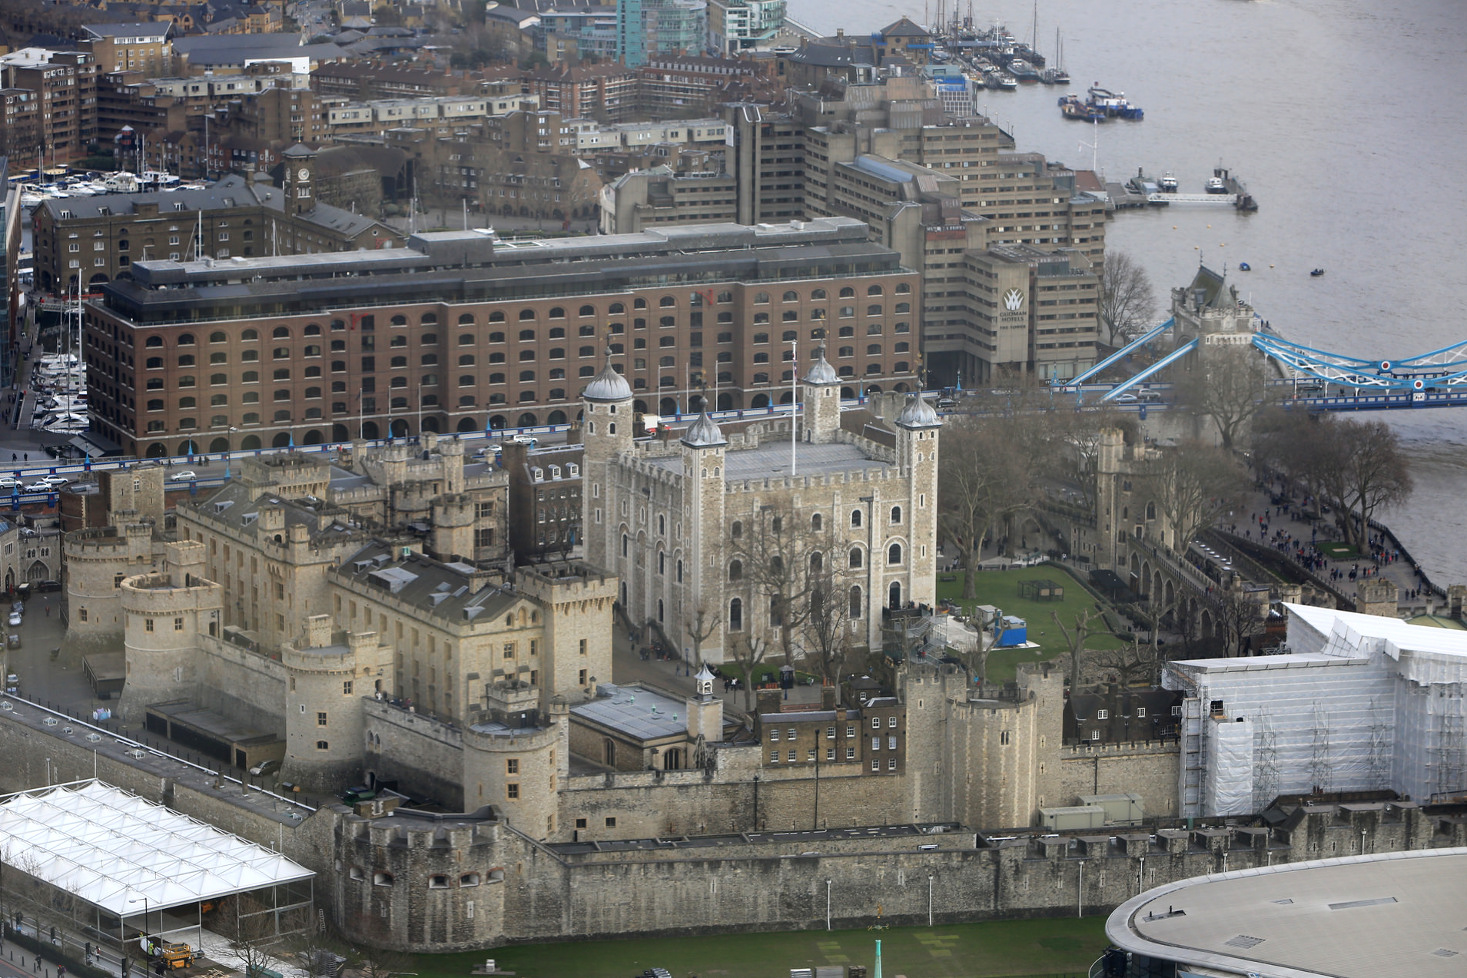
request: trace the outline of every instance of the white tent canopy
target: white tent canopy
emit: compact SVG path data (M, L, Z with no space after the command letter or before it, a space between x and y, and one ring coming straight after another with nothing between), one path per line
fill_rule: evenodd
M314 873L280 854L115 787L95 780L0 796L0 861L121 917L226 896L313 877Z

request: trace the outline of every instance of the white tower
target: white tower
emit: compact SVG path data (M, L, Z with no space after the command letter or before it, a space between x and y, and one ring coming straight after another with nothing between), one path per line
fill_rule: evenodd
M585 388L582 395L584 406L584 473L582 522L586 560L596 567L621 570L616 562L619 551L612 546L616 534L616 507L610 495L613 484L610 469L614 458L633 447L634 419L631 386L611 363L611 353L608 348L604 368Z

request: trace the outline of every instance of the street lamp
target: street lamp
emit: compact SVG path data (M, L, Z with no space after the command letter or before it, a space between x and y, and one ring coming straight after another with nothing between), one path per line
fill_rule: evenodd
M149 910L148 898L145 895L138 898L132 898L127 901L129 905L140 902L144 902L144 916L143 937L148 937L147 933Z

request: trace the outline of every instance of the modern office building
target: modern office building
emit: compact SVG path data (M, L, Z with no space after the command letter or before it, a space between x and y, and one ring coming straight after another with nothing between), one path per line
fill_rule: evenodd
M205 261L137 260L130 281L112 281L86 310L86 349L94 426L131 454L154 456L367 438L567 423L577 418L579 389L595 375L608 344L625 371L637 412L670 415L708 405L722 409L761 408L791 400L796 341L802 367L820 339L829 339L841 397L916 387L918 364L914 307L920 282L895 251L870 242L867 225L844 217L766 226L704 225L627 235L508 242L481 231L419 233L403 248Z
M703 49L707 26L707 0L617 0L617 57L627 68L638 68L656 55L697 53Z

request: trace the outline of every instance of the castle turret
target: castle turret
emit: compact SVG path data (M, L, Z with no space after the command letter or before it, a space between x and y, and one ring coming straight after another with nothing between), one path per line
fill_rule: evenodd
M723 735L723 722L722 701L713 694L714 675L705 663L695 677L695 692L685 700L687 715L687 727L689 739L695 743L700 737L707 743L722 741Z
M376 632L348 633L335 631L333 616L321 614L307 617L302 637L282 645L282 661L286 675L285 725L287 746L283 774L313 790L330 790L356 780L361 767L361 752L364 735L363 698L376 692L376 679L392 651L380 647Z
M200 633L218 635L223 603L223 588L202 576L205 547L199 541L179 541L167 543L161 572L142 574L125 579L120 585L123 616L126 680L120 708L123 716L131 722L141 721L146 705L191 694L196 675Z
M840 425L840 379L838 374L825 358L825 347L823 343L817 348L816 360L802 379L803 395L803 415L801 437L807 443L823 444L834 441Z
M464 493L437 497L431 503L432 546L435 557L446 562L463 561L472 561L475 554L475 534L476 500L471 496Z
M941 421L933 407L919 394L913 393L896 421L898 467L908 475L904 514L893 509L887 514L893 533L904 525L909 556L905 555L908 574L903 590L905 601L931 606L935 604L937 517L938 445Z
M595 566L614 567L612 542L617 534L616 514L609 509L609 462L619 454L632 449L634 432L633 394L629 384L613 365L609 348L603 369L586 387L582 394L584 405L583 437L584 451L583 516L582 520L586 559Z
M675 619L686 622L697 635L677 635L674 640L696 642L699 647L692 657L703 662L725 662L722 576L719 569L726 566L725 516L726 498L725 468L727 440L705 409L681 439L684 477L682 481L683 511L688 522L687 532L692 539L699 541L703 558L692 563L672 584Z
M554 698L547 713L539 710L539 691L525 683L510 680L493 684L487 689L487 711L483 717L463 730L463 787L465 808L472 809L491 804L513 828L539 841L553 838L557 830L558 788L568 766L568 713L564 699Z

